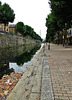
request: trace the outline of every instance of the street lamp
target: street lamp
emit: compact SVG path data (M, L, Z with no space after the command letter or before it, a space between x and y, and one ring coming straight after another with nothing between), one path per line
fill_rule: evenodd
M63 38L62 36L63 42L63 47L64 45L64 28L63 31Z
M63 46L64 46L66 38L67 32L66 28L67 24L66 22L65 24L65 28L63 30L63 38L62 36L63 40Z
M67 23L65 23L65 35L66 43L66 47L68 44L68 40L67 29L66 30Z

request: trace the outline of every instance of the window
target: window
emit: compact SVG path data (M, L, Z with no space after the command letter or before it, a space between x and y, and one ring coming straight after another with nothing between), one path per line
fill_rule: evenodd
M71 29L69 33L71 36Z
M2 31L2 26L0 24L0 28Z

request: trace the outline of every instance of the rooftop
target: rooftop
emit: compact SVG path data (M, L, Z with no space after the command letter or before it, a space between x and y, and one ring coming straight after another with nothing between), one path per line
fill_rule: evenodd
M11 28L15 27L15 24L9 24L9 28L10 26Z

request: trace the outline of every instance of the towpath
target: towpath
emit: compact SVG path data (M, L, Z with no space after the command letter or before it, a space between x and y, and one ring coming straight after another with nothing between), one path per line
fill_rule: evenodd
M54 99L57 100L72 100L72 48L66 47L66 48L61 45L57 45L51 44L51 50L47 50L48 62L49 67L50 65L51 78L53 90Z
M38 53L34 58L34 59L31 64L22 77L15 87L12 91L10 95L8 96L7 100L72 100L72 48L65 48L60 45L59 46L52 44L51 43L51 48L52 49L48 50L48 45L46 44Z

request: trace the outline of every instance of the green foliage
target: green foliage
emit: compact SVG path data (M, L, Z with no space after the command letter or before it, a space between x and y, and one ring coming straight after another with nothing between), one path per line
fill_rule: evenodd
M55 16L54 17L53 13L51 13L47 16L46 21L47 32L46 37L46 41L49 42L53 41L55 33L56 33L56 31L60 29L58 25L57 26L57 22Z
M25 31L24 36L27 36L27 38L30 34L30 38L31 36L34 40L35 39L42 41L41 37L37 34L31 26L25 25Z
M16 31L20 33L25 37L32 39L32 38L35 39L42 41L41 37L36 33L32 27L28 25L24 25L24 23L22 22L18 22L16 25Z
M18 22L16 25L16 31L22 34L23 35L24 35L25 27L24 28L24 23L22 22Z
M13 11L9 5L5 3L6 4L0 5L0 23L4 23L5 25L9 23L9 22L13 22L15 17L14 11Z
M31 39L33 38L29 35L26 36L30 39Z
M50 0L50 4L52 11L56 17L57 21L60 21L57 23L59 23L63 26L60 26L64 28L65 27L65 23L67 23L68 26L66 27L70 27L71 26L72 14L72 1L66 0Z
M63 30L63 28L67 27L66 28L72 27L71 26L72 22L71 24L72 20L72 2L68 0L49 0L49 2L51 9L51 13L47 16L46 21L47 32L46 37L46 41L53 41L54 37L57 32L58 31ZM65 23L67 23L67 24L65 27Z
M0 0L0 7L2 3L1 2Z
M8 44L9 48L11 48L13 46L10 44Z
M30 61L35 53L38 51L36 50L39 50L41 46L37 46L39 47L35 47L31 50L30 51L30 52L27 51L19 56L20 57L16 57L16 61L18 65L21 65L22 63L22 65L26 62Z
M25 25L25 35L29 35L32 36L32 35L34 31L35 30L31 27L27 25Z

